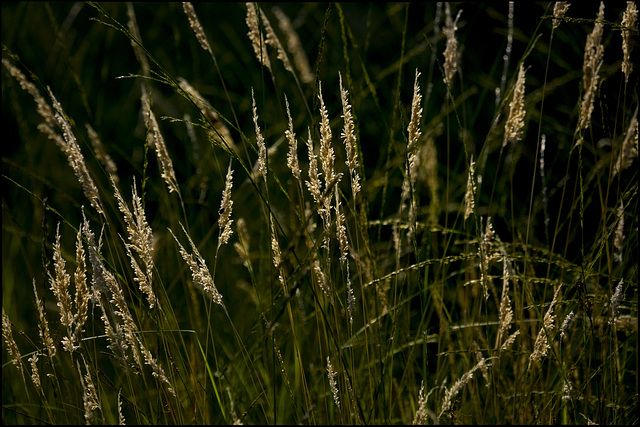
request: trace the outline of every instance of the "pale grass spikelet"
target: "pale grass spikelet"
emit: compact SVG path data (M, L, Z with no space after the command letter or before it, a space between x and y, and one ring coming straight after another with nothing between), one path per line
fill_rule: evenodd
M630 29L635 29L637 20L638 10L634 1L627 1L627 8L623 14L623 18L621 24L624 28L622 31L622 48L623 52L622 71L625 75L625 84L628 80L629 75L632 71L632 64L630 61L630 53L633 47L633 37Z
M475 162L472 157L470 162L469 169L465 199L465 207L464 220L466 221L473 212L475 208L474 197L476 190L476 183L474 178L475 170Z
M258 117L256 103L255 101L253 87L252 89L252 103L253 119L255 127L257 145L258 147L258 176L263 175L266 182L267 172L267 153L266 144L262 135L258 122Z
M19 371L21 375L24 383L24 375L22 363L22 357L16 342L13 337L11 329L11 322L3 306L2 311L2 332L3 338L12 362Z
M142 87L142 110L146 125L149 137L149 145L155 149L158 161L160 163L162 171L161 176L164 180L168 188L170 193L174 191L180 195L179 188L175 174L172 161L169 155L166 145L155 116L151 108L149 97L143 85Z
M322 290L327 296L331 296L331 290L328 285L326 277L323 271L317 258L312 261L313 263L312 267L316 277L316 279L318 284Z
M331 221L331 190L340 180L342 174L336 174L334 169L335 155L332 145L332 134L327 110L323 100L321 82L319 82L318 95L320 103L320 147L319 156L324 178L324 193L322 197L322 202L317 209L323 218L324 232L323 247L329 248Z
M107 313L107 308L102 301L101 295L109 292L104 265L100 254L101 242L100 240L96 243L94 234L87 220L83 208L82 212L83 216L82 232L87 242L89 250L89 258L93 269L92 282L92 301L101 308L102 312L101 320L103 321L105 332L111 344L107 345L109 349L118 351L119 355L124 359L126 358L126 350L130 347L123 339L122 326L116 323L114 327ZM111 306L108 312L112 312Z
M415 232L415 224L416 214L414 194L411 190L415 184L417 175L420 158L418 156L418 141L421 135L420 124L422 115L420 87L418 81L420 74L416 68L410 121L407 127L408 139L407 148L406 175L403 181L401 193L400 213L404 209L405 201L409 199L408 227L407 238L410 239ZM397 226L393 233L398 233ZM395 238L400 239L398 234ZM398 245L399 241L394 241Z
M62 134L65 142L64 151L73 170L78 180L82 186L84 194L89 200L92 206L99 213L104 216L104 211L99 197L98 190L88 171L86 163L72 130L71 125L66 117L62 107L55 97L50 88L47 88L55 111L55 118L59 127L63 130Z
M621 279L616 287L615 291L611 298L612 319L618 317L620 313L619 308L622 301L624 297L623 292L623 280Z
M489 267L490 263L501 257L497 252L492 252L492 242L494 239L498 239L494 232L491 217L488 217L485 229L481 232L478 250L478 253L480 261L480 270L481 276L480 281L482 285L485 299L486 301L489 297L487 284ZM480 219L481 231L483 227Z
M195 12L193 5L189 2L183 2L183 8L188 18L191 27L198 41L203 49L213 55L212 51L201 24Z
M146 364L151 367L153 376L162 382L167 385L167 389L175 398L176 394L173 388L162 367L153 357L152 353L145 347L140 339L136 337L137 338L137 342L143 355L145 359Z
M585 129L589 126L592 113L599 79L598 73L603 62L602 59L604 52L604 48L602 44L604 11L604 2L600 2L600 6L593 30L588 36L586 40L583 68L583 89L584 91L580 110L579 123L579 130Z
M346 153L346 164L349 169L350 174L352 193L355 200L355 198L357 193L361 190L360 179L359 175L357 171L358 165L356 139L354 128L353 116L351 110L351 106L348 99L349 92L343 87L341 75L339 73L339 80L341 96L341 100L343 108L343 112L342 116L344 121L343 131L341 135L344 141Z
M560 24L562 19L570 7L570 3L566 1L558 1L554 3L552 24L553 22L553 29L557 28Z
M598 424L590 419L582 413L579 414L586 420L586 424L589 425L598 425Z
M179 241L171 229L168 229L174 238L179 247L180 252L183 258L191 270L192 278L195 286L200 290L202 290L211 297L213 302L224 307L222 296L218 291L215 285L213 278L210 273L205 261L200 254L196 246L187 232L181 224L184 233L187 237L192 248L193 254L188 253Z
M622 262L622 258L624 235L624 206L621 200L619 205L616 209L616 219L617 223L614 235L614 252L613 256L615 262Z
M512 334L505 340L500 349L500 351L505 351L509 349L513 344L515 340L520 333L520 330L518 330Z
M74 274L75 294L75 301L76 313L74 319L75 327L73 340L79 344L84 325L88 318L88 308L91 295L86 280L86 261L82 238L82 227L79 227L76 239L76 262L77 266Z
M353 314L356 309L355 304L356 302L356 298L354 293L352 284L350 278L350 272L349 265L348 261L346 266L347 278L347 312L349 316L350 325L353 326L354 319Z
M511 262L508 258L506 251L503 250L503 285L499 310L500 332L505 332L508 330L513 319L513 312L511 306L511 301L509 297L509 281L514 275L513 268Z
M505 249L501 246L503 265L503 286L499 310L499 328L496 340L496 347L500 345L500 351L505 351L510 348L518 335L521 332L518 330L505 339L503 339L509 331L513 318L513 311L511 305L511 301L509 297L509 282L515 275L511 261L509 260ZM501 345L499 343L503 341Z
M402 219L398 218L393 221L392 230L392 236L393 246L396 264L397 265L399 261L401 253L401 240L399 230L399 225ZM404 197L402 197L401 210L404 203Z
M426 403L426 397L424 393L424 380L423 380L419 391L418 398L417 407L413 422L411 423L414 425L426 425L428 417Z
M49 105L34 84L28 80L24 74L6 58L2 58L2 63L9 72L18 82L21 88L32 96L36 102L38 114L44 119L46 124L51 128L55 126L56 121L53 109Z
M327 356L327 369L330 386L336 406L340 409L340 405L339 392L337 387L337 383L336 376L337 378L337 373L331 364L329 356Z
M570 382L568 382L565 378L562 394L562 400L565 401L571 401L573 400L572 396L573 388Z
M319 82L318 95L320 106L320 159L321 164L324 175L325 187L325 191L329 189L329 187L333 185L337 177L334 171L335 154L332 145L332 134L327 110L323 100L321 82Z
M271 240L272 259L274 267L279 268L282 262L282 259L275 226L275 221L272 214L270 216Z
M69 293L69 289L71 277L66 271L65 267L66 263L62 255L60 237L60 224L58 223L56 234L56 240L53 246L53 255L54 273L49 275L50 287L56 297L57 305L60 310L60 320L62 325L69 329L72 327L74 319L72 312L72 301Z
M350 279L350 274L348 258L349 246L345 223L345 217L340 208L340 198L337 186L335 189L335 200L336 222L336 232L340 250L340 263L346 269L347 289L347 312L349 316L350 324L353 324L353 315L355 303L355 297Z
M420 124L423 110L421 106L422 102L422 97L418 80L421 73L416 68L415 76L414 87L411 111L411 116L409 124L407 128L408 138L408 146L407 150L411 153L415 152L418 141L421 135Z
M549 337L555 329L555 315L553 311L558 300L557 299L561 286L560 284L556 290L553 298L543 318L543 326L538 333L536 340L534 344L534 348L529 358L530 360L529 366L533 363L538 363L547 355L550 348L549 341Z
M39 372L37 364L38 360L38 352L34 352L32 356L33 357L27 358L30 363L32 372L31 377L32 381L37 389L42 393L43 392L40 379Z
M340 250L340 263L346 269L347 289L347 312L349 316L350 324L353 324L353 315L355 303L355 297L351 283L350 278L349 262L348 261L349 246L345 223L345 217L340 208L340 198L337 186L335 189L335 200L336 222L336 232Z
M309 181L306 181L306 185L314 200L317 204L321 204L323 198L322 197L321 183L319 179L317 154L316 156L315 152L310 129L308 129L308 134L309 132L307 143L309 162L308 172L309 176Z
M481 371L485 382L485 386L488 388L490 385L490 380L488 367L486 363L486 359L485 359L479 346L474 339L473 345L474 343L475 355L477 361L477 365Z
M258 60L271 71L271 64L267 53L265 41L259 26L257 11L259 9L257 3L246 3L247 11L247 15L245 21L249 29L248 36L252 44L255 53Z
M445 21L445 26L442 31L446 38L446 45L444 53L444 81L448 89L450 89L453 78L457 70L458 56L458 42L455 33L457 29L457 24L461 14L462 10L459 11L454 21L451 16L451 12L449 3L445 3L445 12L446 16Z
M83 211L83 232L88 244L91 263L93 268L93 286L94 292L93 301L101 306L103 313L103 319L108 337L112 340L111 348L116 348L122 352L122 356L126 357L126 349L131 348L133 356L138 366L142 369L142 363L136 341L136 334L140 332L128 306L123 290L114 274L106 268L100 253L101 240L96 244L94 235L90 228ZM108 310L122 319L122 324L117 323L114 317L112 326L101 298L100 293L110 296ZM124 337L125 343L121 338Z
M439 414L437 419L440 419L444 413L450 409L455 397L469 382L472 378L473 374L476 370L481 368L481 364L480 363L479 363L470 370L462 375L450 388L445 387L445 391L442 406ZM482 364L485 364L485 359L483 359Z
M40 123L37 127L38 130L47 136L49 140L53 141L63 152L65 152L67 145L63 138L51 127L46 123Z
M525 112L524 105L525 81L525 73L524 64L521 64L519 68L518 74L514 88L511 102L509 104L509 114L505 126L505 132L502 146L503 148L510 142L514 142L519 141L522 137L524 125Z
M96 157L102 164L111 179L118 183L119 179L117 172L117 167L115 163L111 157L107 152L98 134L88 122L86 125L87 132L93 148L95 152Z
M573 311L570 311L565 318L562 325L560 329L560 337L563 338L566 336L566 333L571 326L573 322L575 319L575 315Z
M44 305L41 299L39 298L36 287L35 279L33 279L33 287L35 299L35 304L38 311L39 316L38 327L39 331L39 335L45 348L47 349L48 355L51 359L57 353L57 349L51 336L49 326L46 317L44 309Z
M128 241L130 242L125 244L131 263L135 273L135 281L138 282L140 290L146 294L149 304L149 308L153 308L156 303L156 297L153 288L153 271L154 267L153 254L153 233L147 221L142 202L137 193L135 180L132 185L132 202L133 212L132 212L120 193L115 182L112 181L115 196L118 202L119 208L124 217L127 227ZM144 271L140 266L131 252L132 248L142 261L144 266Z
M230 162L225 180L225 187L223 191L221 205L219 211L220 216L218 220L219 231L218 248L222 245L227 243L232 234L231 224L234 222L230 219L232 212L233 202L231 199L231 193L233 181L233 171L231 167L231 162Z
M348 241L345 224L345 218L344 214L340 210L340 197L339 192L337 186L335 189L335 204L336 226L336 232L341 254L340 257L340 261L342 265L347 261L348 251L349 244Z
M116 324L117 334L122 334L127 342L132 351L134 359L139 367L142 368L142 364L136 340L139 330L131 313L128 307L122 288L119 284L114 274L103 266L102 273L107 286L111 294L110 302L112 307L115 307L115 314L122 319L122 324Z
M297 151L297 145L296 136L294 132L293 125L293 121L290 112L288 100L285 95L285 100L288 119L288 128L285 132L285 136L289 144L289 150L287 156L287 165L290 169L294 177L301 183L301 171L298 160Z
M312 82L314 78L314 74L311 69L307 56L302 46L300 39L289 18L278 6L271 8L276 17L280 28L286 37L288 51L292 54L293 61L300 74L300 78L303 83L308 83Z
M267 17L263 11L259 8L261 16L261 21L265 29L266 35L266 43L276 50L277 55L277 59L281 60L286 70L290 72L295 75L293 68L287 55L283 47L273 29Z
M83 377L79 361L77 364L78 372L83 389L83 395L84 413L86 424L89 425L93 423L94 419L94 410L101 409L97 392L86 362L83 359L85 367L86 373Z
M126 425L126 421L122 411L122 409L121 390L119 390L118 395L118 424L121 425Z
M622 171L630 167L636 157L638 157L638 130L637 109L636 114L631 120L626 132L613 169L613 176L615 176Z

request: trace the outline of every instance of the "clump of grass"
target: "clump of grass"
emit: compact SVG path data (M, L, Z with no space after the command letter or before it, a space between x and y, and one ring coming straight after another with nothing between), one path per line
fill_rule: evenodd
M631 53L638 34L636 5L544 3L278 4L48 3L3 3L3 110L9 142L3 154L3 423L216 424L637 423L638 126L637 67Z

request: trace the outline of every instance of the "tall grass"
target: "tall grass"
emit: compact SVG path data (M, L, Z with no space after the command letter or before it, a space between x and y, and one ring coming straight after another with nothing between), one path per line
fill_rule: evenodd
M183 424L637 423L638 205L638 66L633 46L639 36L632 3L563 5L551 3L246 4L242 3L2 3L3 204L2 273L3 316L2 423Z

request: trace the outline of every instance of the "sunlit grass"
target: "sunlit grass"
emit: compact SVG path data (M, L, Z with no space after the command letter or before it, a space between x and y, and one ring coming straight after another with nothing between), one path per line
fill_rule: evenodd
M192 9L177 3L4 3L2 7L4 148L3 153L3 423L269 424L552 423L637 424L637 259L638 253L637 60L624 67L623 33L637 41L637 25L623 19L626 4L607 4L600 19L596 5L574 6L554 22L554 3L488 5L480 3L298 4L194 3ZM588 38L594 40L596 81L591 92L584 56Z

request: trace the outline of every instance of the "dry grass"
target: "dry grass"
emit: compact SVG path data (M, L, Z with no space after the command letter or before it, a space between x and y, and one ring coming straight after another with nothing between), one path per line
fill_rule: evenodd
M81 4L3 3L3 110L10 141L3 154L3 424L422 424L637 423L638 123L637 66L631 53L638 34L636 5L512 3L499 5L465 3L329 4Z

